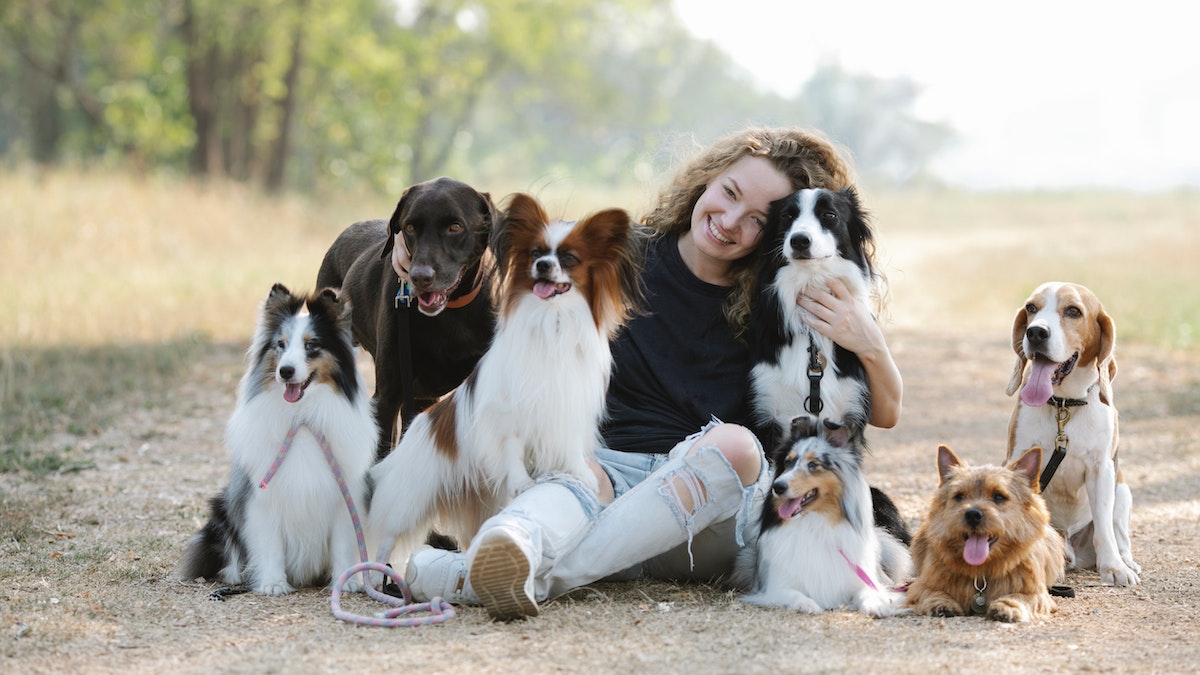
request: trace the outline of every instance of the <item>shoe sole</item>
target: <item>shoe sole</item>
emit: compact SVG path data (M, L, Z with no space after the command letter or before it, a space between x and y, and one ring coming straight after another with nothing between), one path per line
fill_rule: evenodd
M507 537L481 542L470 569L469 577L472 588L494 621L511 621L538 616L538 605L525 591L525 585L530 575L530 563L518 544Z

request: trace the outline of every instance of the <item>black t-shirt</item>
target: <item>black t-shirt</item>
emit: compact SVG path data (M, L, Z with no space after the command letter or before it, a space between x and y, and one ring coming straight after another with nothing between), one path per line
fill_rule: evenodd
M663 453L716 417L724 422L749 424L749 352L745 344L736 340L723 315L723 302L730 289L700 281L686 266L679 253L676 236L665 236L651 241L641 277L646 297L645 312L635 316L613 341L614 370L607 394L608 420L601 430L607 447L628 452Z

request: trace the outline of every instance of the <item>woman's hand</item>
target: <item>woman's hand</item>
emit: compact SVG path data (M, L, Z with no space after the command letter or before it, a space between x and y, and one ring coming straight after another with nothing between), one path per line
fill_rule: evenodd
M882 331L866 303L857 299L840 279L832 279L827 290L817 290L797 298L797 304L802 310L802 317L807 325L845 349L854 353L862 363L867 374L872 401L871 425L887 428L895 426L899 419L903 385L899 371L891 355Z

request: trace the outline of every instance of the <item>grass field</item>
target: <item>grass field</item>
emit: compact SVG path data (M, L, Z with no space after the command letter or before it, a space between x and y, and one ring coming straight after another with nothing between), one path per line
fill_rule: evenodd
M397 664L434 672L671 672L734 673L825 672L1189 672L1200 659L1195 633L1200 586L1195 539L1200 493L1200 276L1193 259L1200 250L1200 194L865 194L879 231L881 262L892 284L885 326L905 383L904 417L896 428L872 430L869 479L892 496L912 526L923 517L935 479L934 448L945 442L973 463L1001 460L1012 401L1003 391L1013 364L1008 339L1013 314L1033 287L1048 279L1076 280L1095 288L1116 318L1120 339L1121 466L1134 494L1132 534L1143 585L1113 589L1094 572L1073 572L1066 581L1079 591L1051 620L1016 627L976 618L904 617L875 621L847 611L811 615L749 607L720 585L650 581L591 584L545 604L537 620L494 625L480 607L461 607L457 618L442 626L389 630L353 626L329 616L329 590L313 587L279 598L245 595L220 604L205 600L212 586L176 579L172 573L185 543L201 525L228 470L223 435L259 302L274 281L308 288L327 245L350 221L390 215L396 196L267 198L227 184L200 186L172 178L64 172L0 172L0 434L0 671L17 673L368 672ZM555 182L534 191L572 218L599 206L619 205L639 213L646 203L638 188L606 193ZM360 596L344 600L356 612L380 609Z
M298 289L311 287L323 253L341 229L355 220L389 217L396 197L368 196L269 198L232 184L197 184L175 178L76 171L10 170L0 175L0 210L7 222L0 232L0 421L4 429L0 471L22 465L48 471L72 466L70 459L27 456L23 442L56 431L99 426L96 402L132 390L151 406L180 366L208 344L248 341L259 301L276 280ZM1117 319L1123 340L1182 350L1197 349L1200 312L1200 195L1193 193L1146 195L1094 193L1044 194L866 194L880 240L880 260L891 284L885 321L896 328L940 322L946 330L983 328L1003 335L1019 302L1042 280L1073 280L1094 288ZM581 188L562 181L532 187L553 210L574 218L596 208L617 205L639 214L648 204L644 190ZM499 200L508 190L481 186Z

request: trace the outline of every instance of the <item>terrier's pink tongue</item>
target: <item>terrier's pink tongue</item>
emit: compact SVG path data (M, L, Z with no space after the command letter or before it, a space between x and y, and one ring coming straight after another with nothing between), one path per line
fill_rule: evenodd
M966 562L974 567L983 564L989 553L989 540L986 536L980 535L972 535L966 542L964 546L963 557Z
M1045 404L1052 396L1052 385L1051 380L1057 364L1047 361L1039 359L1032 362L1028 380L1020 395L1022 401L1029 406L1039 407Z
M297 402L303 396L303 385L299 383L287 383L284 395L285 400L291 403Z

